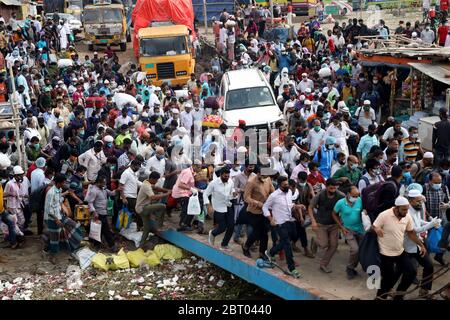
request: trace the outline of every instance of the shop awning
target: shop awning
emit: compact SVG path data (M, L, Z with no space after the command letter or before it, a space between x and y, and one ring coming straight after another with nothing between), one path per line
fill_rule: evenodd
M376 67L383 66L393 68L409 68L409 66L408 65L400 64L388 63L384 62L370 61L361 60L360 64L363 66L370 67Z
M0 3L2 3L8 6L20 6L23 4L18 0L0 0Z
M413 68L418 70L428 76L434 79L450 86L450 64L431 64L413 63L409 63L409 65Z

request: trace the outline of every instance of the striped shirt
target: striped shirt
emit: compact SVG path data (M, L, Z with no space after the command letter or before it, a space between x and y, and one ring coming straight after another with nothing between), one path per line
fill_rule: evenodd
M399 151L399 161L402 161L415 162L419 151L421 143L420 140L412 141L408 138L404 138L402 142Z

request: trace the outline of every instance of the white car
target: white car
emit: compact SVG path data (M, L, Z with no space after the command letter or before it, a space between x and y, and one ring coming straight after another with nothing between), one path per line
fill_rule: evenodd
M76 34L82 32L83 27L82 26L82 22L74 16L70 14L64 13L58 13L60 19L64 19L68 20L69 27L72 33ZM45 16L47 20L53 20L53 17L54 13L47 13ZM56 22L54 23L60 23L58 22L60 21Z
M243 69L239 70L229 71L224 74L221 82L220 93L223 98L223 111L222 116L225 124L229 127L237 127L240 119L246 121L246 126L255 128L272 127L278 121L283 120L283 115L277 104L275 95L269 83L260 70L256 69Z

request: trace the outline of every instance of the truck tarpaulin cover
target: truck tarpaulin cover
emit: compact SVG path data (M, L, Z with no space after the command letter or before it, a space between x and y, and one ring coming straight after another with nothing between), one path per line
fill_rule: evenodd
M138 0L132 14L132 19L134 27L135 36L133 41L133 45L135 50L135 55L138 56L139 52L137 37L139 29L149 27L151 22L156 22L171 21L176 24L186 25L194 33L194 27L193 23L194 19L192 0Z

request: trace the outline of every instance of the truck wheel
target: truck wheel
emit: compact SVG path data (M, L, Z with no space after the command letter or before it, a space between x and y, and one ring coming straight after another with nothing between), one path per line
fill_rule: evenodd
M120 43L120 50L122 51L126 51L127 47L126 43Z
M89 44L88 46L88 50L90 51L94 51L94 45L93 44Z

